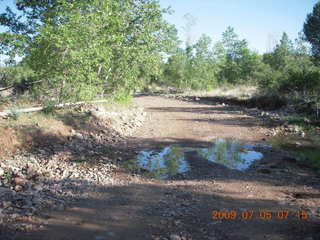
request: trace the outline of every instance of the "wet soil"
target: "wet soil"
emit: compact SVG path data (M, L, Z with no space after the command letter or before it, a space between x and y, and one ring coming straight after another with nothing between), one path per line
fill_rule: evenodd
M178 240L197 239L224 240L228 239L251 240L269 239L276 240L292 239L313 240L320 239L320 178L312 169L300 166L292 154L277 149L260 147L254 150L263 153L263 158L253 163L248 169L240 171L207 160L194 151L185 152L185 158L190 167L189 171L180 173L163 180L146 177L141 169L129 170L124 167L114 176L123 180L122 184L88 186L84 186L89 197L79 199L68 208L60 211L43 212L40 216L29 220L29 224L34 224L35 228L29 231L16 234L11 239L92 239L96 240L111 239L131 239ZM265 133L269 127L269 122L247 112L244 107L217 104L213 102L209 104L183 101L156 96L144 96L134 99L137 105L146 109L148 115L144 126L135 132L133 136L120 144L119 148L128 156L122 159L124 166L126 161L135 159L140 151L160 150L173 144L185 148L205 148L210 146L214 140L221 138L243 141L250 144L264 144Z

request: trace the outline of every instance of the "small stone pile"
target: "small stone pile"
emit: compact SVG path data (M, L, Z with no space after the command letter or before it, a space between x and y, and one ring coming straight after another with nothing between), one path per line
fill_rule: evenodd
M65 202L55 191L60 191L57 189L53 190L39 174L28 168L24 168L14 171L10 168L5 169L1 167L0 170L0 208L0 217L2 222L9 222L13 220L17 220L22 217L31 216L38 213L44 208L55 208L60 209L64 206ZM61 193L62 189L60 189Z
M90 109L90 111L91 115L100 120L104 123L110 128L114 130L120 134L122 136L127 137L132 135L136 129L142 126L144 121L146 117L146 113L143 108L135 107L131 109L114 112L107 111L103 108L99 107L94 107L96 108Z

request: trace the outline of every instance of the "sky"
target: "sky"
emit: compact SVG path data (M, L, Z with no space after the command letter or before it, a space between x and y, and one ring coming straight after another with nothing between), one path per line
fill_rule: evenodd
M240 38L248 40L250 48L254 49L261 53L265 52L272 48L276 41L278 41L284 31L288 34L291 39L295 39L300 31L303 29L303 24L306 18L307 14L312 12L313 7L318 0L159 0L162 7L170 7L175 12L171 15L167 15L166 18L171 24L175 24L179 32L179 35L182 40L185 40L185 35L182 29L186 22L183 16L188 13L192 15L196 20L196 25L191 29L194 42L203 34L207 34L215 41L219 40L223 31L229 26L234 27L236 32ZM12 7L14 0L0 0L0 13L4 12L7 5ZM4 29L0 27L0 31Z
M175 24L179 32L179 37L185 41L185 35L182 29L186 22L183 16L189 12L196 20L196 25L193 27L192 34L194 41L198 39L201 34L208 34L215 42L221 38L221 33L225 31L228 26L232 26L241 39L247 39L251 48L261 53L264 53L273 47L275 41L278 41L284 31L288 34L291 39L295 39L300 31L303 29L303 24L306 18L307 14L312 12L313 7L319 0L160 0L161 7L166 7L170 6L174 13L166 18L170 23Z

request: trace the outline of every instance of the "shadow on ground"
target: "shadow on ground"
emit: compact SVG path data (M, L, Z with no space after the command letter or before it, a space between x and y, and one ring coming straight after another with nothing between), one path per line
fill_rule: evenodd
M84 199L80 198L70 207L63 211L53 212L43 212L30 224L43 225L42 229L34 231L16 233L11 239L31 240L42 239L50 240L75 239L166 239L175 234L179 235L182 239L262 239L307 239L319 239L319 222L314 219L298 219L297 212L300 208L293 205L281 205L276 201L271 200L247 199L226 196L229 192L217 191L199 183L197 187L184 185L182 182L174 184L159 184L155 183L145 184L134 184L127 186L103 186L81 185L82 191L90 192L90 197ZM230 220L212 219L214 210L218 211L223 210L227 211L236 210L238 219ZM273 212L272 219L260 219L262 210L269 210ZM278 215L280 209L291 211L287 219L280 219Z

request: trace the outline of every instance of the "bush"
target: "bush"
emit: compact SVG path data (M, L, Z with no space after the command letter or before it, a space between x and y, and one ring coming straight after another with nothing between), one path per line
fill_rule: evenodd
M54 102L47 101L45 104L45 106L43 110L43 114L44 113L48 115L53 115L55 113L56 109Z
M17 120L18 120L20 116L19 112L15 111L17 110L12 109L11 111L10 109L10 112L8 116L10 116L8 117L16 121Z
M15 66L12 66L0 67L0 86L4 87L22 83L24 84L35 81L36 80L36 76L34 72L28 67L24 64L19 64Z

